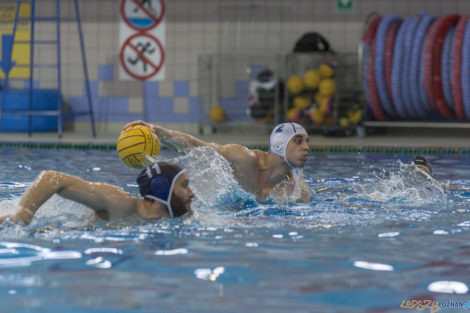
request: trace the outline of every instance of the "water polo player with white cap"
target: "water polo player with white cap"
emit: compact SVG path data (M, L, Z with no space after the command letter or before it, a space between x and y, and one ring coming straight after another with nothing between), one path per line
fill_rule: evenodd
M153 164L142 171L137 180L141 194L145 199L133 197L118 187L98 182L90 182L74 176L52 170L43 171L37 177L19 201L18 208L14 214L0 217L0 224L7 218L12 222L21 222L29 224L40 206L55 194L70 200L83 204L94 211L97 218L107 220L132 216L153 220L161 218L178 217L191 211L190 203L194 195L189 185L189 180L185 171L178 165L166 162L159 162Z
M272 196L271 192L281 185L287 193L291 190L301 190L301 192L292 192L293 197L298 197L293 201L302 202L309 202L311 199L310 188L304 180L294 179L294 170L304 167L308 159L309 141L307 133L303 127L294 123L285 123L276 126L271 134L270 151L266 152L258 149L252 149L236 144L221 144L210 142L206 142L191 135L181 132L167 129L159 125L155 125L141 121L136 121L127 124L124 129L137 125L143 125L151 128L165 146L179 153L187 153L197 147L209 147L214 149L230 162L233 170L233 175L243 189L252 194L260 201ZM293 185L301 188L292 188Z
M290 122L277 125L273 130L270 137L270 151L275 154L282 157L285 161L292 169L300 167L304 167L305 163L299 165L296 163L295 165L291 163L286 156L288 144L293 137L297 136L301 142L303 135L308 136L307 132L300 124ZM304 156L306 161L307 154L303 154L300 156Z

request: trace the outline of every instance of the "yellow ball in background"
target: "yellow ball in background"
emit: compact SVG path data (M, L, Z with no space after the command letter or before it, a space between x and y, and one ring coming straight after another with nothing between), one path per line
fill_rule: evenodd
M287 87L290 93L295 94L299 93L300 92L305 88L303 79L299 76L298 75L294 75L290 77L287 82Z
M362 119L362 111L361 109L357 109L357 110L349 112L348 115L348 119L350 123L355 124L359 123Z
M209 112L209 117L212 122L219 123L224 121L226 116L225 111L220 105L215 105L217 106L212 107Z
M329 106L330 101L330 97L324 97L319 103L319 110L323 112L324 113L326 113L330 111Z
M312 107L308 112L309 115L312 121L316 124L320 125L324 122L325 118L325 116L324 112L321 111L319 107Z
M340 126L345 127L347 127L349 124L349 122L348 118L344 117L343 117L341 118L340 119Z
M293 104L295 108L304 109L308 107L312 102L312 100L310 97L306 96L296 96L293 100Z
M327 95L323 95L318 92L315 95L315 102L322 106L326 107L328 103L330 100L331 96Z
M309 87L310 88L317 88L321 80L321 77L319 71L315 70L309 70L306 72L305 73L303 78L305 86Z
M154 162L158 158L160 151L160 142L158 136L148 127L140 125L136 125L127 129L121 133L117 140L117 151L120 159L128 166L134 168L142 168Z
M300 116L300 111L301 113L302 109L294 107L290 109L289 109L287 113L287 120L291 122L296 122L298 121Z
M335 79L330 79L325 79L320 82L319 89L319 93L323 96L330 96L334 94L336 89Z
M332 66L325 63L322 63L319 67L319 74L320 74L322 78L329 78L333 77L334 73L334 70Z

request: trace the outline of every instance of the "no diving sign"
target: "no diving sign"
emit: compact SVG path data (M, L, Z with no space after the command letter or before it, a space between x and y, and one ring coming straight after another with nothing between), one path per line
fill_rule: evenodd
M165 58L165 54L162 46L158 39L151 35L143 33L138 33L128 38L121 48L120 57L123 68L128 75L136 79L142 80L150 78L156 75L160 70L163 64Z
M165 25L164 21L165 5L164 0L122 0L120 8L121 13L120 34L120 64L119 77L123 80L160 80L164 79L165 44Z
M146 31L155 27L160 23L164 15L165 11L165 6L163 0L123 0L121 3L121 14L124 20L128 26L137 31Z

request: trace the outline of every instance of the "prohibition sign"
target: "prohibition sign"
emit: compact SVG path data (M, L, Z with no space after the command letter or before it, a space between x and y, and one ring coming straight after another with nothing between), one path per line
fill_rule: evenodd
M164 62L165 54L162 46L158 39L151 35L144 33L137 33L127 39L122 46L120 54L120 58L122 66L127 74L136 79L143 80L147 79L157 74L160 70ZM149 67L150 69L150 73L145 73Z
M165 7L164 0L122 0L121 5L121 15L126 24L131 28L139 32L143 32L151 29L155 27L160 23L163 18L165 11Z

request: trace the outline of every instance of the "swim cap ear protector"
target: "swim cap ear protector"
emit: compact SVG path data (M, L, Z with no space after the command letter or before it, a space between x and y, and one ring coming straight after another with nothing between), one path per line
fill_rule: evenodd
M291 138L297 134L303 134L308 135L305 129L300 125L296 123L288 122L290 123L285 123L277 125L273 130L270 137L270 151L277 155L281 156L291 168L294 168L289 162L286 157L286 149L289 142Z
M432 176L432 167L431 163L427 158L420 156L416 156L412 161L413 164L426 167L429 171L431 176Z
M145 198L154 200L164 204L168 207L169 214L172 218L176 216L171 206L171 198L173 194L175 182L179 176L185 172L182 168L175 164L164 162L155 162L143 170L138 176L137 181L140 193ZM177 216L183 215L181 214Z

